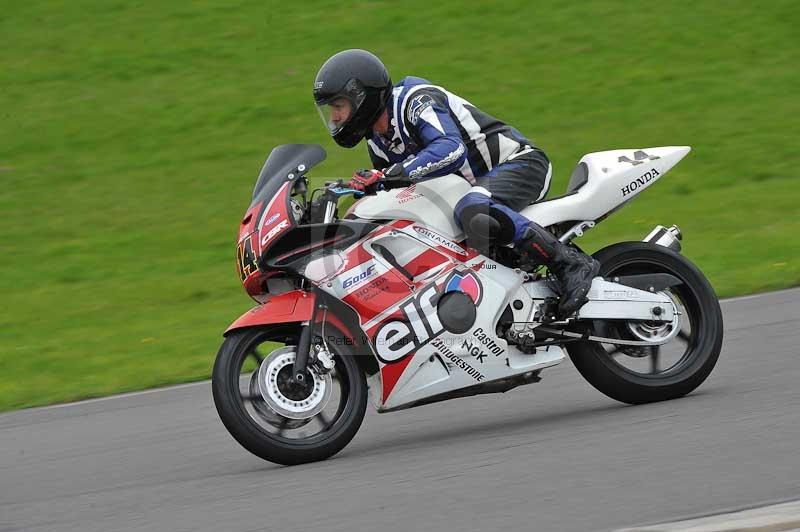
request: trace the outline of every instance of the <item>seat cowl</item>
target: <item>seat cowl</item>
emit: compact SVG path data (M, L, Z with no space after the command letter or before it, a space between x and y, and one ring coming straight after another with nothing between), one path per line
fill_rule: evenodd
M559 197L542 200L524 209L522 214L541 225L548 226L558 223L583 220L598 221L623 205L652 185L689 153L690 146L667 146L658 147L616 150L591 153L583 156L571 175L566 194Z
M569 193L577 191L589 181L589 168L586 162L581 161L573 170L569 180L566 192Z

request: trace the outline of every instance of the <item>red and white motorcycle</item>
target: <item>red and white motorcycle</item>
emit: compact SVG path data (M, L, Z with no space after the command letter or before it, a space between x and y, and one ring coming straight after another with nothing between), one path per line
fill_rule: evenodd
M642 241L612 244L593 255L603 265L588 294L589 301L570 319L557 321L558 284L542 267L517 265L513 251L501 246L484 255L469 247L453 216L453 207L471 186L455 174L412 184L395 182L391 188L362 197L340 218L337 207L339 197L361 194L336 181L308 195L307 172L326 157L320 146L296 144L274 148L261 171L250 206L241 222L238 243L238 270L245 289L259 304L228 327L213 370L213 395L219 415L231 435L250 452L275 463L294 464L326 459L340 450L357 434L369 398L380 413L466 396L499 392L540 380L542 369L561 363L568 354L581 374L597 389L616 400L636 404L685 396L706 380L720 353L723 334L722 313L713 289L700 270L680 254L680 230L658 226ZM689 152L688 146L594 152L583 157L571 177L566 195L532 204L522 213L548 229L563 242L569 243L652 185Z

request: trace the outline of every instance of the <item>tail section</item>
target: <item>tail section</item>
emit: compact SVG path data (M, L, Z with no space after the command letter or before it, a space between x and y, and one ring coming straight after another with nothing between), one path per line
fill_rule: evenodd
M522 214L543 226L547 226L566 221L598 220L628 201L653 184L688 154L691 148L687 146L670 146L639 149L614 150L587 154L580 161L572 180L567 195L539 202L522 211Z

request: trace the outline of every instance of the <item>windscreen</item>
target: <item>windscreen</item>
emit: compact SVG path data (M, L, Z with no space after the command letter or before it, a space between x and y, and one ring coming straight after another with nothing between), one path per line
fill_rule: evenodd
M262 168L253 192L253 202L274 196L282 184L288 180L288 174L293 173L297 174L297 170L300 165L306 167L299 172L304 174L312 167L323 161L326 157L326 152L321 146L313 144L289 144L279 146L273 149Z

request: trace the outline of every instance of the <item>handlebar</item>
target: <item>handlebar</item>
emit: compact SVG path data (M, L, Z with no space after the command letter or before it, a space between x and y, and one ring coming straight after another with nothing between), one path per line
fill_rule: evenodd
M399 188L404 188L412 184L411 180L407 178L386 178L373 185L366 187L365 191L365 195L371 194L375 195L378 191L385 190L389 190Z

